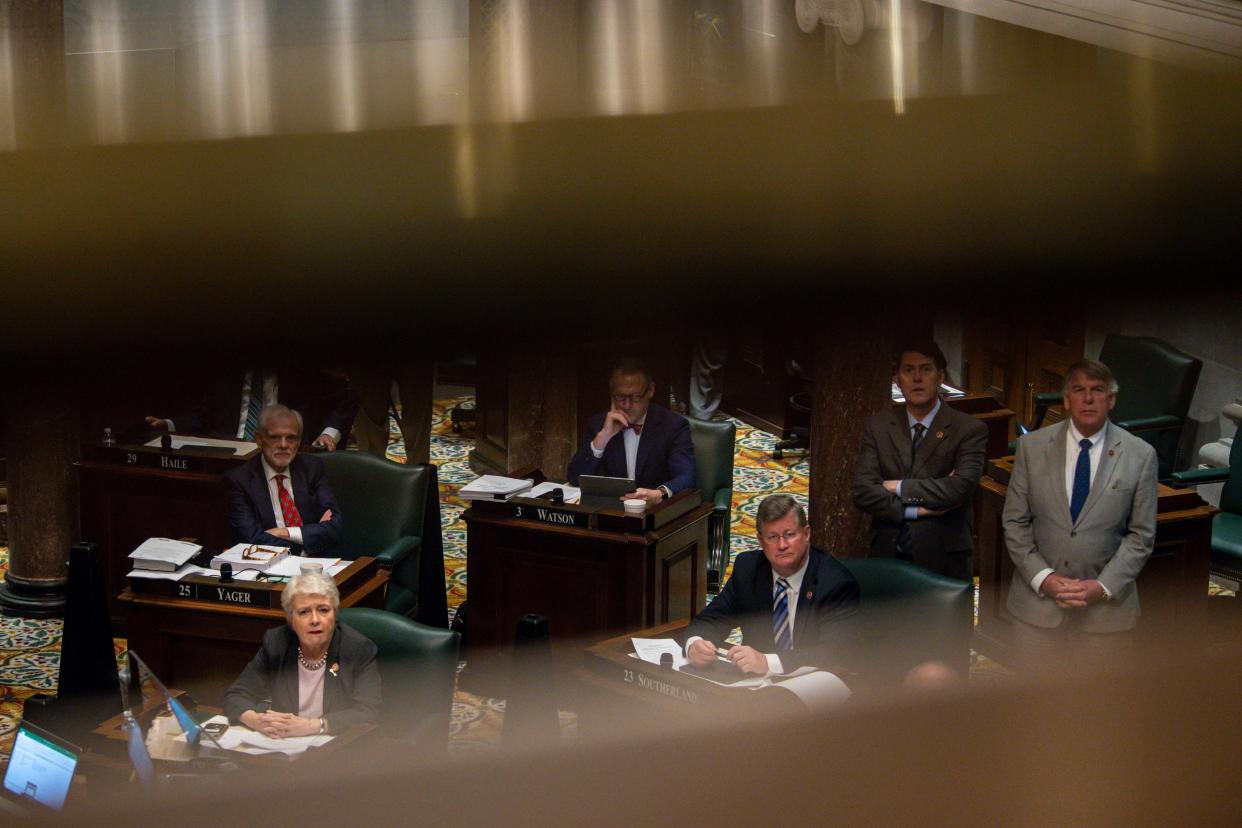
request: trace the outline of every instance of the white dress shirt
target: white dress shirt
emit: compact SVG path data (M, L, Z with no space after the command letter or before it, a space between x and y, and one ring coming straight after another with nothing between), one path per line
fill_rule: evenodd
M286 527L277 487L276 477L278 473L267 463L266 458L262 456L261 463L268 484L269 494L278 528L287 528L289 533L289 540L297 544L302 545L302 527ZM283 482L291 498L293 497L290 472L286 469L283 473L285 478ZM302 516L303 523L307 520L307 516Z
M627 478L635 479L636 460L638 448L641 437L633 428L625 428L622 433L626 460ZM592 440L591 450L594 457L601 458L604 453L604 448L597 449ZM631 425L644 425L646 417L645 413L642 420L631 421Z
M1083 435L1077 430L1071 418L1068 423L1066 446L1065 481L1067 502L1072 502L1074 481ZM1090 468L1089 479L1090 485L1094 485L1094 479L1099 466L1109 422L1105 422L1104 426L1088 439L1091 443L1088 453ZM1029 584L1039 597L1046 597L1039 590L1047 576L1054 572L1053 568L1047 567L1036 574ZM1112 597L1105 586L1105 598Z
M238 416L238 426L234 436L238 439L246 439L245 433L247 417L251 398L255 384L254 371L247 371L243 378L243 385ZM273 372L262 372L261 377L261 408L277 404L279 400L279 385L277 375ZM331 437L333 441L339 443L341 436L340 430L332 427L327 427L322 430L321 434ZM177 430L175 422L170 419L164 419L166 430L175 434Z
M938 397L936 404L926 416L917 420L909 411L908 406L906 412L909 430L913 441L913 429L916 423L921 423L924 428L923 439L927 439L927 436L930 432L932 423L937 415L943 402ZM904 519L909 521L918 520L918 506L905 506L904 511ZM897 497L901 497L902 481L897 481Z

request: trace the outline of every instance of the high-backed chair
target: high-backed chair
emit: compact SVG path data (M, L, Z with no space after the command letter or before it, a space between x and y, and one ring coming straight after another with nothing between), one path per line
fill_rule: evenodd
M1100 360L1111 369L1120 387L1115 408L1110 415L1111 421L1152 444L1157 453L1160 480L1168 480L1175 467L1179 442L1202 366L1202 361L1157 338L1108 334L1100 354ZM1035 418L1031 428L1039 428L1049 406L1061 404L1062 394L1056 391L1035 394Z
M858 655L860 667L871 681L899 682L907 670L925 661L939 660L958 671L964 680L968 675L973 621L973 584L940 575L911 563L891 558L839 559L860 583L859 611L854 619L860 648Z
M375 556L391 570L384 609L408 616L432 627L447 628L446 589L436 467L429 464L398 464L355 451L337 451L322 455L326 473L341 510L344 526L343 556Z
M696 485L704 497L715 505L709 523L708 588L718 588L727 565L730 545L730 530L733 474L736 428L732 421L703 421L691 419L690 423L696 463Z
M1214 516L1212 526L1210 570L1232 580L1242 582L1242 432L1234 436L1230 451L1228 467L1191 470L1173 474L1174 485L1199 485L1224 481L1219 504L1220 512Z
M442 750L446 747L459 657L460 635L455 632L430 627L391 612L366 608L346 608L339 611L339 620L364 635L376 644L378 650L377 661L381 677L382 699L380 722L384 735L424 747Z

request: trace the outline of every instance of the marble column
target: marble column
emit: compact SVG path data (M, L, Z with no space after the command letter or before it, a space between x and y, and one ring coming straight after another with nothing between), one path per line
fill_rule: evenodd
M868 519L853 506L850 484L865 421L873 413L891 405L891 352L894 346L893 329L877 320L860 317L853 320L838 320L817 334L812 389L809 512L813 543L839 558L866 557Z
M5 455L7 460L8 494L9 571L0 587L0 609L5 614L40 618L64 613L68 552L79 533L77 473L73 465L80 457L80 428L76 389L71 382L28 383L10 375L10 389L20 388L20 393L10 394L2 411Z

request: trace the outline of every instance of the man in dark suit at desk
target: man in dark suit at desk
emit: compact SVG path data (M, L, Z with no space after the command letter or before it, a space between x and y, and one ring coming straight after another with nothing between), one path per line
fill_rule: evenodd
M264 407L281 403L300 412L309 435L314 435L313 446L325 450L335 450L348 433L358 410L358 396L343 373L317 369L283 367L228 370L219 372L211 378L202 400L194 409L169 419L152 416L145 417L148 426L156 430L217 436L243 440L254 439L259 413Z
M341 541L342 517L325 475L322 461L317 457L298 454L302 429L301 415L285 406L277 405L262 409L255 440L262 453L224 475L233 542L285 546L301 546L307 554L320 555L330 552Z
M656 388L646 367L636 360L624 360L613 369L609 377L610 411L591 416L587 427L588 438L569 463L567 476L570 484L577 485L580 475L598 475L633 479L637 490L624 495L622 499L642 499L651 504L659 503L681 490L695 486L696 474L694 451L688 420L652 401Z
M946 360L940 348L933 342L907 344L896 353L893 376L905 399L903 407L889 407L871 417L866 424L859 457L853 474L852 493L856 507L872 516L870 556L875 557L897 557L950 577L969 581L973 576L972 499L984 467L987 431L982 421L943 404L938 392L945 378Z
M854 644L849 619L857 610L860 589L852 574L837 560L810 545L810 530L804 509L789 495L775 493L761 502L757 515L757 532L761 549L744 552L737 557L731 577L720 594L687 627L686 657L694 667L705 667L717 659L717 650L735 626L741 625L744 644L730 647L725 657L746 673L761 675L786 673L807 665L842 672L852 672Z

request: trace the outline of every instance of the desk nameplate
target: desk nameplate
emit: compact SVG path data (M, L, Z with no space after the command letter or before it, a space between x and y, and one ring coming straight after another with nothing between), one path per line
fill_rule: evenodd
M696 690L685 687L689 679L667 668L661 668L635 658L616 659L592 657L589 650L586 662L591 671L610 681L620 684L639 692L693 705L701 704L700 694Z
M96 444L83 445L83 461L88 464L152 470L162 472L181 473L222 474L241 464L246 459L207 449L192 449L168 450L136 445L105 446Z

